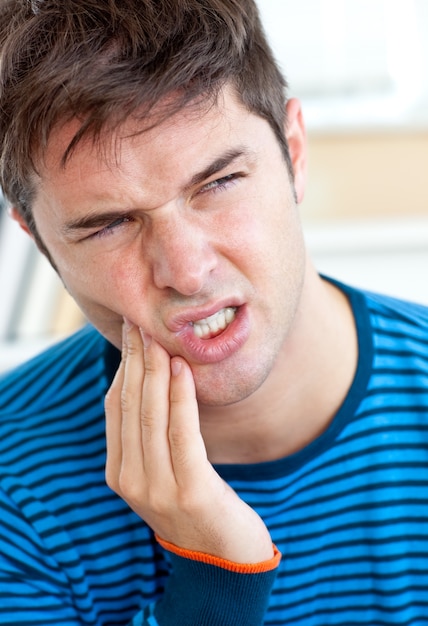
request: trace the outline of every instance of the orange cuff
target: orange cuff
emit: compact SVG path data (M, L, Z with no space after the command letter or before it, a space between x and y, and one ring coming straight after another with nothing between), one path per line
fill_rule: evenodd
M236 573L249 574L257 574L266 572L277 569L282 555L273 543L273 550L274 554L272 558L266 561L252 564L238 563L202 552L181 548L171 543L160 538L159 536L155 535L157 540L162 547L171 552L181 557L192 560L216 566Z

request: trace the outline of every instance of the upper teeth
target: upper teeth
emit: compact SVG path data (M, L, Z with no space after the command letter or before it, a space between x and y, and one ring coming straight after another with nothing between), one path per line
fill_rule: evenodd
M236 308L232 307L227 307L222 309L216 313L206 318L193 322L194 333L200 338L206 337L225 329L233 320L236 314Z

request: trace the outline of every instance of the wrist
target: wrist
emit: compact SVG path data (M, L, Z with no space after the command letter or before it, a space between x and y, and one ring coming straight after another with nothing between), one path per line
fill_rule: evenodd
M163 539L156 535L156 539L163 548L172 553L183 558L223 568L236 573L254 574L266 572L277 568L281 559L281 554L273 543L272 546L272 556L266 560L254 563L240 563L232 561L213 555L198 551L185 549Z

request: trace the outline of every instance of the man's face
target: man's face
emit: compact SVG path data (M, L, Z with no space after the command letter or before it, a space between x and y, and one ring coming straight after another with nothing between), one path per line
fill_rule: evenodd
M268 376L293 326L304 278L305 256L293 187L281 149L268 123L245 109L228 89L215 106L205 110L185 109L164 123L137 135L142 123L130 119L115 136L96 146L90 141L80 143L64 169L59 161L78 124L71 123L51 135L34 205L35 224L66 286L88 318L117 348L121 346L121 328L124 316L155 338L172 355L182 355L193 369L199 402L213 406L239 401L254 392ZM289 139L295 167L303 169L300 140ZM301 131L300 118L294 114L290 124L297 136ZM296 171L296 194L300 198L303 174Z

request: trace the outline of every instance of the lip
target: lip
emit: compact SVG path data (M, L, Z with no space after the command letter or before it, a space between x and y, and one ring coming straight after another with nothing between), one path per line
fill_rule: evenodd
M213 306L181 313L169 321L169 329L175 333L175 341L180 354L191 362L204 364L215 363L230 357L242 348L250 336L250 324L248 308L245 304L239 304L229 300L224 303L217 303ZM236 317L222 333L207 339L200 338L195 335L192 326L192 322L208 317L225 307L237 307Z
M243 302L236 299L224 299L203 307L193 307L185 310L181 310L180 313L169 317L166 321L166 326L172 333L180 333L185 331L187 327L197 321L208 317L227 307L231 307L239 309L243 304Z

